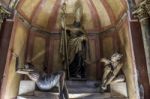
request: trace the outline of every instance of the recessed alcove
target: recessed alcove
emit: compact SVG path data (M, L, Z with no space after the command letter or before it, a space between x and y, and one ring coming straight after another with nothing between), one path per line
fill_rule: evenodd
M22 67L25 62L30 61L35 65L38 70L47 72L48 73L54 72L63 69L62 65L59 61L59 54L60 32L60 11L63 0L35 0L34 2L31 0L20 0L17 6L13 21L13 27L11 32L11 36L8 55L7 54L6 67L7 68L5 71L6 78L3 82L3 93L4 99L8 99L16 97L18 93L19 84L21 79L25 78L15 73L15 58L12 54L12 51L18 55L20 59ZM94 61L101 58L105 57L109 58L114 52L118 52L123 54L123 71L125 75L126 79L128 95L129 99L136 99L138 95L137 94L137 79L136 68L134 62L132 43L132 40L130 32L129 24L128 13L127 14L128 9L126 0L81 0L83 7L83 15L84 13L83 21L83 25L87 33L89 41L89 48L90 48L89 52L92 60ZM103 73L103 66L99 61L98 63L87 66L87 70L88 80L101 80ZM68 4L67 9L68 13L72 13L72 10L75 0L68 0ZM74 17L70 14L69 18Z

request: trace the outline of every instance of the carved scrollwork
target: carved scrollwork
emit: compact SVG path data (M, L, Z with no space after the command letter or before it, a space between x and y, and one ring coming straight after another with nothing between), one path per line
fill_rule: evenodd
M140 6L137 6L136 10L132 13L137 16L139 19L140 20L146 19L150 17L150 0L147 0L142 2L138 5Z
M9 18L11 15L11 13L5 9L5 8L0 5L0 28L1 30L1 25L3 22L3 20Z
M9 18L11 15L12 14L3 7L2 6L1 4L0 6L0 28L1 30L1 25L3 22L3 20Z
M146 0L145 6L148 14L150 15L150 0Z
M5 18L9 18L11 14L10 12L5 9L5 8L0 5L0 20L4 20Z

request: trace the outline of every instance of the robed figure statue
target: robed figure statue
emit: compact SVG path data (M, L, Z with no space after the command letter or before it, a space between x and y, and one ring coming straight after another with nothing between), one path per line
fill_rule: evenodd
M62 8L61 19L61 39L60 48L60 52L65 63L65 69L66 69L68 73L68 77L73 78L85 78L86 72L86 66L85 59L86 61L88 54L87 56L88 51L86 50L88 49L87 42L88 44L87 34L82 25L81 21L83 13L83 9L81 3L77 1L76 6L75 4L74 16L75 14L75 19L73 23L68 25L69 24L66 24L67 19L66 18L67 14L66 13L66 4L64 3Z

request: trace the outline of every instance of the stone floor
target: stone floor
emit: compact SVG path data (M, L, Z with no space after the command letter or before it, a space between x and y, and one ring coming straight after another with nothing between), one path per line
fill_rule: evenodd
M124 98L118 97L112 98L110 93L109 92L103 93L99 93L98 88L95 87L95 83L97 83L97 81L67 81L67 85L69 93L69 98L72 99L126 99L128 98ZM35 91L34 94L34 96L25 96L27 95L22 96L18 96L18 98L16 99L59 99L58 97L58 93L56 92L47 92Z

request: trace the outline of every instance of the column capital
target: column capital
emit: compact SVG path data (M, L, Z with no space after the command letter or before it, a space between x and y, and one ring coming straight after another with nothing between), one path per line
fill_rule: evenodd
M12 14L1 5L0 6L0 22L2 23L5 18L9 18L11 15Z
M146 7L147 12L149 15L150 17L150 0L146 0L145 5L145 9Z
M135 15L139 18L140 21L145 19L150 18L150 0L146 0L142 2L136 7L136 10L132 13Z
M9 18L11 15L12 14L8 11L0 4L0 31L1 29L1 25L3 22L3 20Z

